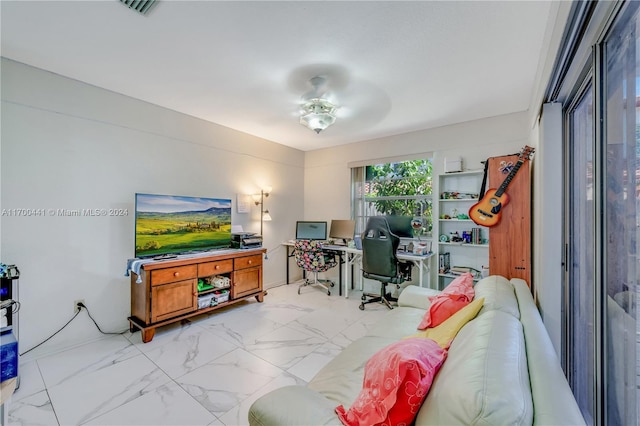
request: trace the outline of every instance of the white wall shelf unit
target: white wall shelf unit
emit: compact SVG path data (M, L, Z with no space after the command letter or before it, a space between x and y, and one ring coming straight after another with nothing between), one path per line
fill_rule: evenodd
M466 267L478 271L477 281L484 266L488 268L489 262L488 244L489 232L487 228L476 225L472 220L468 219L468 211L473 204L477 203L484 170L474 170L455 173L441 174L438 179L437 227L434 231L434 237L437 241L438 269L438 285L441 290L452 281L457 275L451 274L449 270L441 270L439 255L449 253L449 267ZM464 241L451 241L455 238L463 238L468 232L469 236ZM474 243L472 235L476 238Z

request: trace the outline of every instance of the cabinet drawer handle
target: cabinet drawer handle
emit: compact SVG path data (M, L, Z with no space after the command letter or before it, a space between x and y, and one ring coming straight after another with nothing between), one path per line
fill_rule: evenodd
M253 262L254 261L250 260L249 259L248 264L252 264Z
M221 266L217 265L215 267L216 270L220 269L220 267Z
M181 274L179 272L174 272L174 277L177 277Z

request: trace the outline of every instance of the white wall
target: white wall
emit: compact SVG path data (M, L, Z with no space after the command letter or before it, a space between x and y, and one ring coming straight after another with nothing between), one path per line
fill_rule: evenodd
M530 131L530 117L528 113L521 112L448 126L379 139L360 142L328 149L307 152L305 156L305 173L304 206L305 218L311 220L325 220L350 218L350 171L348 166L349 162L419 154L433 154L434 162L434 176L443 172L444 158L458 156L462 158L465 169L479 169L483 167L481 162L489 157L517 153L528 143ZM436 270L432 268L432 283L436 278Z
M557 354L561 357L562 319L562 279L563 269L562 265L563 251L562 239L563 181L562 104L544 104L540 124L534 128L532 139L537 142L537 146L534 161L534 214L533 218L534 226L534 294L539 305L542 317Z
M279 243L292 235L292 223L303 216L304 160L303 152L15 62L2 59L1 172L1 191L0 206L5 212L0 223L2 263L15 263L20 269L20 350L24 351L45 339L72 317L74 299L84 299L91 313L103 330L118 331L127 328L130 311L130 281L124 274L127 259L134 255L134 196L136 192L227 198L233 199L233 223L243 225L245 230L259 232L259 207L252 205L250 214L238 214L235 207L236 195L259 192L261 186L270 185L274 188L265 203L274 221L265 222L264 245L269 251L264 270L265 287L283 283L285 255ZM101 336L84 312L62 332L30 356L71 346ZM127 209L128 215L119 217L53 217L48 209L99 209ZM6 214L10 209L44 209L42 216L17 217Z

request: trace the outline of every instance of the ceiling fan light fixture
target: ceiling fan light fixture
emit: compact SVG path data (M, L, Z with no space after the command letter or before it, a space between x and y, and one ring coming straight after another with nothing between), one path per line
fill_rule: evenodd
M300 117L300 123L319 134L323 130L332 125L336 119L335 112L337 108L332 103L325 99L319 98L313 98L305 103L302 107L302 114Z

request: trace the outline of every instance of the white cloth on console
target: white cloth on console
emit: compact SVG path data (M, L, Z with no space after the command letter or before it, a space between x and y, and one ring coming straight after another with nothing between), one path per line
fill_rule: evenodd
M134 258L127 260L127 268L125 272L125 276L130 276L130 271L135 273L137 276L136 283L142 283L142 281L140 273L140 269L143 264L155 262L153 259L142 259Z

